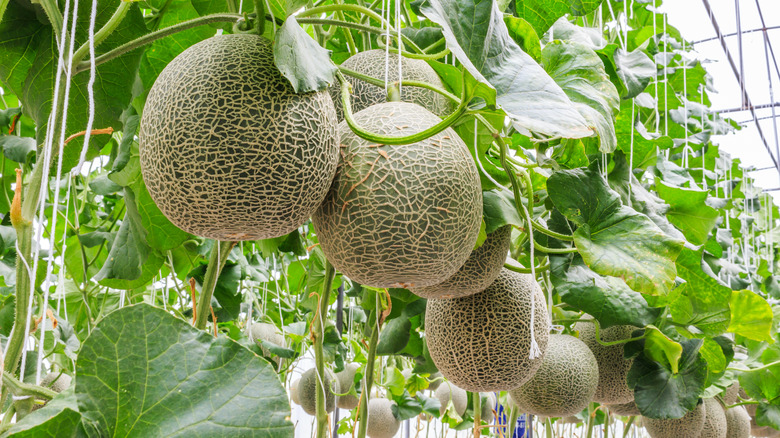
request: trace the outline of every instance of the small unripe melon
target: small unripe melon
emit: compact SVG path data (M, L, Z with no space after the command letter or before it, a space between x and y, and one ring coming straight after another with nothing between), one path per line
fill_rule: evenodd
M698 406L679 419L654 419L647 417L643 417L643 424L652 438L678 438L687 437L698 438L703 428L706 417L706 409L704 403L700 403Z
M141 170L149 192L164 215L181 229L199 236L228 241L265 239L286 235L301 226L322 201L334 176L338 160L337 121L332 99L327 91L297 94L275 66L271 42L255 34L234 34L216 36L193 45L171 61L161 73L149 93L142 116L139 138Z
M468 402L467 393L465 390L460 388L449 382L444 382L435 390L435 395L440 403L440 414L444 414L450 401L451 401L456 412L461 417L466 411Z
M744 407L745 406L739 406L726 410L727 434L727 438L749 438L751 433L750 421L750 417Z
M560 417L575 415L584 409L590 402L598 384L599 370L595 357L588 347L581 341L573 336L552 334L549 338L547 350L540 368L530 380L515 390L510 391L510 395L523 412L541 416Z
M633 400L632 401L624 404L607 405L609 409L610 413L617 415L624 416L637 416L641 414L638 408Z
M289 394L292 402L300 406L300 402L298 390L300 379L295 379L291 384L289 390Z
M392 408L393 402L384 398L374 398L369 401L368 406L368 417L366 433L370 438L392 438L397 432L400 427L401 422L393 415Z
M467 259L477 241L482 215L482 192L476 167L467 147L451 127L418 143L393 146L382 145L359 138L343 121L339 126L341 145L341 157L337 174L327 196L312 218L324 253L337 269L354 281L373 287L421 287L440 283L453 275ZM418 105L400 102L389 102L372 106L356 114L355 118L360 126L380 135L403 136L417 133L440 122L439 118Z
M456 298L471 295L483 291L492 284L501 272L509 250L511 234L511 226L504 226L489 234L484 242L480 247L473 251L462 267L451 277L443 282L432 286L417 288L409 288L412 293L424 298Z
M494 393L490 392L490 393L480 393L481 401L481 420L489 423L492 422L495 417L494 414L494 410L497 402Z
M503 268L499 276L486 290L466 297L449 299L428 299L425 317L425 337L430 355L435 365L445 378L460 387L473 392L488 392L514 389L529 380L541 365L548 342L548 320L545 299L539 286L531 275L516 273ZM531 343L531 301L532 293L534 298L534 335L542 355L529 359Z
M305 412L311 415L316 415L316 388L319 383L316 368L312 368L303 373L298 386L298 397L301 405ZM339 393L338 381L333 373L326 369L323 381L325 391L326 407L326 412L332 412L335 408L335 393Z
M70 387L72 381L72 377L66 373L54 372L49 372L41 381L39 386L45 387L50 389L55 392L59 393Z
M624 359L624 344L605 346L597 342L594 324L589 322L581 322L574 325L574 329L579 331L579 339L587 345L593 353L598 363L599 371L599 382L593 401L606 404L624 404L634 401L634 394L627 384L627 376L634 359ZM629 339L636 327L625 325L615 326L600 330L599 334L602 341L608 342Z
M271 352L267 348L263 347L260 341L263 340L281 347L286 347L287 344L284 336L275 325L268 323L253 323L250 330L252 338L260 346L264 356L271 356ZM278 363L281 361L281 357L274 357L273 360Z
M423 60L406 58L402 56L401 61L402 76L400 100L420 105L438 116L445 116L453 107L449 100L441 94L425 88L403 85L403 81L410 80L425 82L444 90L446 88L437 74L429 64ZM390 83L398 81L398 55L393 53L386 54L386 50L376 49L357 53L343 62L340 66L380 80L385 80L385 71L387 66L388 74L387 79ZM370 84L362 80L352 77L347 77L352 87L351 103L353 114L373 105L387 101L386 88ZM344 118L339 84L335 84L331 89L331 96L334 102L339 122Z
M709 398L704 400L706 414L704 425L698 438L726 438L727 432L727 423L725 411L718 401L713 398Z
M723 400L726 405L732 405L737 402L741 387L738 381L736 381L726 389L723 394Z
M359 365L354 363L350 363L345 366L344 370L336 374L339 386L339 393L344 394L350 391L354 384L354 378L356 373L359 368ZM359 399L356 395L350 395L337 396L337 405L339 408L351 410L358 406Z

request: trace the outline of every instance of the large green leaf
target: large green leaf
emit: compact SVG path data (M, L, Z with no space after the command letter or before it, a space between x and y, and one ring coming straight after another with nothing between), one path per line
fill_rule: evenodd
M238 264L228 261L220 272L215 287L212 299L212 306L218 322L223 322L232 321L238 316L243 297L239 292L239 282L241 279L241 268ZM196 279L197 284L202 287L206 270L209 265L203 264L192 270L189 275ZM222 242L221 245L226 245L226 242ZM208 319L211 320L210 314Z
M639 49L629 52L626 51L621 48L617 48L612 55L618 77L623 88L622 97L626 99L634 98L646 89L651 80L655 77L657 70L654 62L646 53Z
M656 189L658 194L670 208L665 214L669 221L682 231L687 240L695 245L703 245L707 240L719 217L718 211L707 204L709 192L702 190L671 186L656 178Z
M682 356L683 349L681 345L670 338L654 326L649 326L646 330L645 335L644 354L650 359L661 364L675 374L679 373L679 361Z
M524 226L525 221L520 216L514 203L514 196L507 190L492 190L483 192L483 216L486 226L485 232L488 234L506 225Z
M96 327L84 343L76 365L78 407L83 416L98 425L102 437L217 436L292 437L293 427L289 420L290 412L287 396L270 364L233 341L198 330L160 309L143 304L120 309L106 316Z
M563 91L535 61L519 47L509 34L501 12L493 0L426 0L419 10L429 19L442 27L448 47L465 68L477 81L491 85L496 91L495 104L507 112L518 132L529 134L533 132L544 135L578 138L592 135L592 130Z
M544 34L550 27L554 23L561 17L567 14L578 16L586 15L594 11L601 4L603 0L515 0L517 14L531 23L534 27L539 35Z
M0 24L0 77L4 88L19 97L23 103L24 113L35 121L38 134L37 143L42 143L53 99L54 75L57 63L56 44L51 27L38 20L34 8L23 6L24 2L9 2L3 21ZM123 129L119 118L131 101L133 86L141 55L141 51L133 51L98 66L94 87L95 109L94 128L106 128ZM68 122L66 135L85 130L88 116L88 87L89 73L85 71L73 76L67 115ZM97 56L147 32L140 9L133 5L119 25L96 49ZM87 32L92 2L88 0L79 0L76 47L87 41ZM97 2L96 29L100 29L108 20L120 4L120 0L102 0ZM63 162L63 171L67 171L77 164L83 142L74 140L64 149ZM108 136L94 136L89 156L93 156L105 142Z
M673 147L673 141L671 137L649 132L639 120L640 112L642 108L634 104L634 99L621 100L621 107L615 121L615 129L618 142L618 148L628 157L634 156L631 160L632 168L645 168L655 163L657 156L657 151Z
M706 334L711 335L717 335L725 332L729 325L730 317L729 301L731 297L730 289L703 271L702 266L702 252L684 248L677 259L677 267L678 275L686 281L686 286L681 296L671 305L670 309L674 321L680 324L693 325Z
M598 275L587 267L579 257L575 257L574 262L570 262L564 257L550 257L553 284L562 301L593 316L600 322L601 326L605 328L616 325L632 325L638 327L643 327L654 322L660 314L661 309L655 308L650 308L642 295L630 289L623 280L615 277Z
M610 80L598 55L586 45L574 42L556 40L546 45L542 52L542 63L545 69L572 101L579 112L597 132L600 140L600 151L606 153L611 153L616 149L617 145L614 122L616 114L620 107L620 98L616 89Z
M558 210L578 226L573 236L576 246L586 264L598 274L621 277L632 290L652 295L666 295L673 285L676 275L674 261L682 248L682 242L667 235L647 217L626 206L622 206L619 195L611 189L600 175L596 166L586 169L574 169L555 172L547 181L548 194Z
M700 394L703 390L707 374L707 366L705 360L700 356L699 351L703 340L683 340L681 344L683 349L679 364L679 372L675 374L657 362L649 359L645 355L640 355L635 358L627 377L628 386L634 389L635 402L641 413L649 418L670 419L681 418L689 411L696 407Z
M752 339L760 341L773 341L771 330L772 329L773 315L772 308L766 300L752 291L746 290L739 291L731 291L730 305L731 315L731 320L728 327L728 331Z

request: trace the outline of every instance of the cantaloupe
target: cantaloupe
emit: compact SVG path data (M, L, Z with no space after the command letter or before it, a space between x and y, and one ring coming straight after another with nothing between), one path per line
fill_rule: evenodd
M229 241L266 239L286 235L303 224L322 201L334 176L338 160L337 121L332 99L327 91L297 94L275 66L271 42L255 34L233 34L213 37L191 46L169 63L159 76L149 93L143 112L139 137L141 170L149 192L164 215L181 229L199 236Z
M392 406L396 403L384 398L372 398L368 404L368 418L366 432L370 438L390 438L394 437L400 427L400 421L393 415Z
M727 438L749 438L751 432L750 421L750 417L742 405L726 410L727 434Z
M560 417L575 415L584 409L590 402L598 384L599 373L597 361L590 349L581 341L572 335L550 335L546 353L539 369L530 380L510 393L513 400L523 412L541 416Z
M303 373L298 384L298 396L300 404L306 413L310 415L316 415L316 388L319 383L317 376L316 368L312 368ZM323 382L325 391L326 411L331 413L335 408L335 394L340 392L338 381L333 373L329 370L325 370L325 376L323 376Z
M643 417L643 425L652 438L678 438L687 437L698 438L703 428L706 417L706 409L704 403L697 404L697 407L678 419L654 419L647 417Z
M443 381L443 377L441 373L438 371L429 376L428 379L430 383L428 389L432 391L433 391L437 390L440 385L441 385Z
M723 400L726 405L732 405L737 402L741 387L738 381L736 381L728 387L723 393Z
M497 402L494 393L490 392L491 393L480 393L481 401L480 408L481 406L481 420L490 423L495 418L494 411Z
M289 394L292 402L298 405L300 405L300 401L299 396L298 389L300 381L300 377L299 379L295 379L291 384L289 390Z
M59 393L70 387L72 382L72 378L69 374L57 372L48 372L41 381L39 386L45 387L50 389L55 392Z
M397 146L380 145L360 138L344 122L339 126L341 153L338 171L328 195L312 217L321 247L328 259L339 271L360 284L376 287L421 287L440 283L453 275L467 259L477 241L482 215L482 192L476 167L467 147L451 128L417 143ZM389 102L372 106L356 114L355 118L361 126L377 134L399 136L417 133L439 122L439 118L418 105L400 102Z
M544 352L547 347L549 322L547 314L545 299L539 286L531 275L516 273L503 268L499 276L485 291L461 298L428 300L425 317L425 338L431 358L438 369L447 380L466 390L474 392L489 392L514 389L529 380L541 365ZM529 358L531 342L531 294L534 294L534 324L535 338L542 354L534 359Z
M355 363L350 363L345 365L345 369L335 375L339 384L339 389L341 394L345 394L349 392L354 385L354 378L356 373L359 368L359 365ZM337 397L337 406L342 409L346 409L350 410L358 407L359 399L357 396L349 394L350 395L342 395Z
M598 363L599 369L599 382L593 401L606 404L625 404L634 401L634 394L627 384L627 376L634 359L625 359L623 354L624 344L605 346L599 343L596 338L595 325L590 322L575 323L574 330L579 331L579 339L587 345L593 353ZM601 340L607 342L629 339L636 327L625 325L615 326L600 330ZM592 319L589 314L586 319Z
M275 325L268 323L259 323L257 322L252 324L251 329L250 329L252 338L261 348L263 355L268 357L271 356L271 351L262 345L261 341L266 341L281 347L286 347L287 344L284 336ZM278 356L272 359L278 364L281 360Z
M705 417L705 421L701 432L698 438L726 438L727 432L727 421L725 411L719 402L713 398L709 398L704 400L706 414Z
M409 288L412 293L424 298L456 298L471 295L482 291L492 284L501 272L509 250L511 234L511 226L504 226L489 234L484 242L480 247L473 251L462 267L451 277L443 282L432 286L417 288Z
M637 416L641 414L636 405L634 401L623 404L607 405L610 412L615 415L626 416Z
M468 401L467 392L463 389L458 387L450 382L444 382L435 390L435 397L440 401L440 415L445 413L450 402L452 402L455 411L459 416L463 416L467 408Z
M401 57L402 79L400 101L418 104L437 115L443 117L455 107L446 97L431 90L419 87L403 86L403 80L412 80L425 82L445 90L446 88L439 77L430 65L424 60ZM390 52L386 58L386 50L376 49L357 53L346 60L340 66L380 80L385 80L386 65L388 73L387 81L391 83L398 81L398 55ZM370 84L362 80L352 77L347 77L352 87L351 105L354 114L370 106L387 101L387 95L385 88ZM335 105L339 122L344 118L339 83L331 87L331 95Z

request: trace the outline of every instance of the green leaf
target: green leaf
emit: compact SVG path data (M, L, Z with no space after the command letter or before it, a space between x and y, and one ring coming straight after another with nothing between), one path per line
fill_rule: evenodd
M218 322L225 322L234 320L238 316L243 298L239 291L239 282L241 279L241 268L238 264L228 261L220 272L216 282L211 304ZM192 270L188 276L194 278L199 286L202 286L208 265L202 264ZM210 314L208 319L211 320Z
M516 9L518 16L524 18L532 24L539 35L544 34L550 27L554 23L561 17L567 14L575 16L581 16L586 15L592 12L601 4L603 0L516 0Z
M617 48L612 54L612 58L615 64L617 74L620 80L623 90L621 97L625 99L631 99L637 96L644 91L655 76L657 71L655 63L646 53L639 49L629 52L626 51L621 48Z
M422 392L418 392L416 396L422 403L422 410L430 415L435 417L439 417L440 413L441 403L437 398L433 397L428 397L424 394Z
M535 61L540 62L542 57L542 52L540 40L538 35L531 24L523 18L519 18L511 15L505 15L504 20L510 35L517 44L522 48L524 52L530 55Z
M717 374L726 370L727 360L720 345L714 340L710 338L705 338L702 346L700 350L700 353L707 363L709 372Z
M681 345L668 337L656 327L651 325L646 328L645 337L644 353L650 359L661 364L666 368L671 370L673 374L677 374L679 370L679 361L682 355L683 349Z
M191 238L190 234L182 230L172 223L160 210L152 198L142 178L138 177L130 187L133 195L132 199L136 210L139 224L145 231L145 242L152 248L161 251L165 251L173 249L181 245L182 243Z
M632 290L652 295L666 295L674 283L676 272L674 261L682 248L682 242L667 235L647 217L628 207L622 206L619 195L609 187L595 167L585 169L562 170L554 173L547 181L548 194L556 208L568 219L579 226L573 235L575 243L586 264L597 274L621 277Z
M600 276L588 268L579 257L575 257L574 261L569 263L565 257L550 257L553 284L562 301L593 316L605 328L616 325L632 325L638 327L643 327L653 323L660 314L661 309L655 308L650 308L642 295L632 290L619 278L607 276Z
M717 335L725 332L729 325L730 317L729 301L731 297L731 290L716 279L706 274L702 269L702 252L684 248L676 261L678 275L686 281L686 287L680 297L671 304L670 308L673 319L676 323L695 326L707 335Z
M84 343L76 365L76 392L79 410L86 419L93 421L98 425L102 436L111 437L194 436L227 436L290 437L293 433L287 396L270 364L233 341L198 330L160 309L142 304L120 309L108 315L98 324Z
M71 386L48 402L45 406L27 415L20 421L14 424L2 437L28 438L80 438L90 436L85 432L82 417L79 412L72 384Z
M109 176L104 174L105 175L100 175L93 179L89 183L89 188L96 194L105 196L116 193L123 188L107 177Z
M324 90L334 83L337 68L330 59L330 52L320 46L301 27L293 16L287 18L281 28L277 33L273 46L274 60L275 65L290 82L296 93L303 93Z
M588 123L595 128L600 140L600 151L604 153L611 153L616 149L617 143L614 124L615 120L615 114L620 110L620 100L617 90L610 80L598 55L586 45L574 42L567 42L556 40L546 45L542 52L542 63L545 69L571 100L575 107Z
M681 418L689 411L695 408L699 399L699 394L703 391L707 373L707 367L706 363L699 353L703 340L682 340L683 351L679 363L679 372L675 374L660 364L642 355L636 357L628 374L627 381L629 387L634 389L635 402L641 413L649 418L670 419Z
M36 152L37 144L34 138L27 137L21 137L13 135L0 135L0 146L6 158L16 162L26 164L32 162Z
M618 142L618 147L628 158L633 154L632 169L645 168L655 163L657 158L657 151L671 148L673 144L672 138L659 134L649 133L639 119L640 112L642 108L635 104L633 99L622 100L620 111L617 116L615 122L616 137Z
M776 404L762 403L757 406L755 418L756 423L760 426L768 426L780 431L780 405Z
M773 342L771 330L772 330L773 315L772 308L766 300L752 291L746 290L739 291L731 291L730 305L731 313L731 320L728 327L728 331L745 337L753 340Z
M307 0L269 0L270 8L272 13L278 18L284 20L291 14L295 12L307 4Z
M656 177L655 185L658 194L670 207L666 214L669 221L682 231L687 240L695 245L703 245L707 240L719 217L719 212L706 203L710 191L669 186Z
M392 395L397 397L403 395L405 391L405 379L401 371L394 367L390 367L385 369L386 373L385 385Z
M483 215L486 226L485 232L489 234L506 225L524 226L525 221L520 217L514 203L514 196L506 190L492 190L483 192Z
M503 19L503 14L493 0L428 0L419 8L423 15L442 27L447 46L470 74L479 82L492 86L496 92L495 104L506 112L519 132L527 135L535 132L543 135L578 138L592 135L592 131L566 95L541 67L512 40ZM488 100L487 105L494 103Z

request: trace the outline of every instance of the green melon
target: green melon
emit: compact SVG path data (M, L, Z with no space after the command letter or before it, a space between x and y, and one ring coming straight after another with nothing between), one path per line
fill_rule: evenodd
M68 374L57 372L49 372L41 381L39 386L45 387L50 389L55 392L59 393L71 386L72 381L72 377Z
M632 401L624 404L607 405L611 413L615 415L626 416L637 416L641 414L638 408L633 400Z
M396 403L384 398L374 398L369 401L368 406L368 418L366 432L368 437L373 438L390 438L394 437L400 427L401 422L393 415L392 407Z
M286 235L301 226L322 201L334 176L338 160L337 125L335 109L328 91L297 94L275 66L271 42L257 35L236 34L217 36L195 44L180 54L162 71L148 95L142 117L139 137L141 170L148 190L160 210L178 227L195 235L222 240L258 240Z
M300 402L298 389L300 381L300 379L295 379L291 384L289 390L289 394L292 402L300 406Z
M467 392L463 389L451 383L444 381L435 391L435 397L440 401L440 415L443 415L446 411L449 404L451 401L456 413L460 416L463 416L467 408L468 403Z
M725 411L719 402L715 398L704 399L705 410L706 412L704 425L698 438L726 438L727 432L727 421Z
M627 384L627 376L634 359L624 359L624 344L605 346L596 341L595 324L588 322L581 322L574 325L574 330L579 331L579 339L587 345L593 353L598 363L599 371L599 382L593 401L606 404L625 404L634 401L634 394ZM600 330L601 341L611 342L630 338L633 331L638 328L632 326L625 325L621 326L615 326ZM587 319L593 319L588 314Z
M482 192L476 168L467 147L451 128L420 142L397 146L379 145L359 138L343 122L339 127L342 148L338 171L330 191L321 206L312 217L322 249L327 257L339 271L360 284L376 287L420 287L440 283L453 275L467 259L477 241L482 215ZM400 102L388 102L370 107L356 114L355 118L362 127L379 134L397 136L417 133L439 122L439 118L418 105Z
M492 285L482 292L461 298L428 300L425 315L425 337L429 353L435 365L445 378L460 387L473 392L487 392L515 389L530 379L542 363L543 356L548 343L548 319L545 298L539 286L531 275L517 273L503 269ZM531 295L534 294L534 325L535 337L542 355L530 360Z
M298 384L298 397L300 404L306 413L310 415L316 415L316 387L319 383L317 377L316 368L312 368L303 373ZM326 408L326 412L332 412L335 408L335 393L339 393L340 389L338 385L338 381L335 376L330 370L326 370L323 382L325 388Z
M359 365L354 363L348 363L342 371L335 374L339 384L340 393L345 394L349 392L354 384L354 378L356 373L359 368ZM337 405L339 408L351 410L357 407L359 400L357 396L349 394L351 395L337 396Z
M494 393L490 392L491 393L480 393L481 403L481 420L486 422L491 423L495 417L494 412L495 407L497 402Z
M424 298L456 298L471 295L485 290L499 275L506 259L509 250L511 234L511 226L504 226L489 234L484 242L480 247L473 251L462 267L451 277L443 282L432 286L417 288L409 288L412 293Z
M697 404L697 407L678 419L654 419L647 417L643 417L643 424L652 438L681 438L685 437L698 438L703 428L706 417L706 409L704 403Z
M287 345L286 340L284 336L275 325L267 323L253 323L250 330L252 339L260 346L264 356L271 357L271 352L265 347L263 347L260 341L266 341L281 347L286 347ZM282 359L277 356L272 359L278 364Z
M575 415L584 409L592 399L597 387L599 375L598 365L592 352L583 342L572 336L554 334L550 335L546 353L539 369L530 380L518 388L510 391L511 397L523 412L541 416L560 417Z
M414 103L422 106L436 115L443 117L453 110L454 105L444 96L431 90L419 87L403 86L403 80L412 80L426 82L441 89L447 90L440 78L429 64L423 60L401 57L402 80L401 85L401 101ZM387 64L387 82L392 83L398 81L398 55L390 52L386 58L386 50L376 49L357 53L346 60L340 66L377 79L384 80ZM387 101L387 95L384 87L373 85L353 77L346 77L352 86L351 103L353 114L373 105ZM331 95L334 102L339 121L344 120L339 83L331 88Z
M745 406L739 406L726 410L727 434L727 438L749 438L751 433L750 421L750 417L744 407Z

